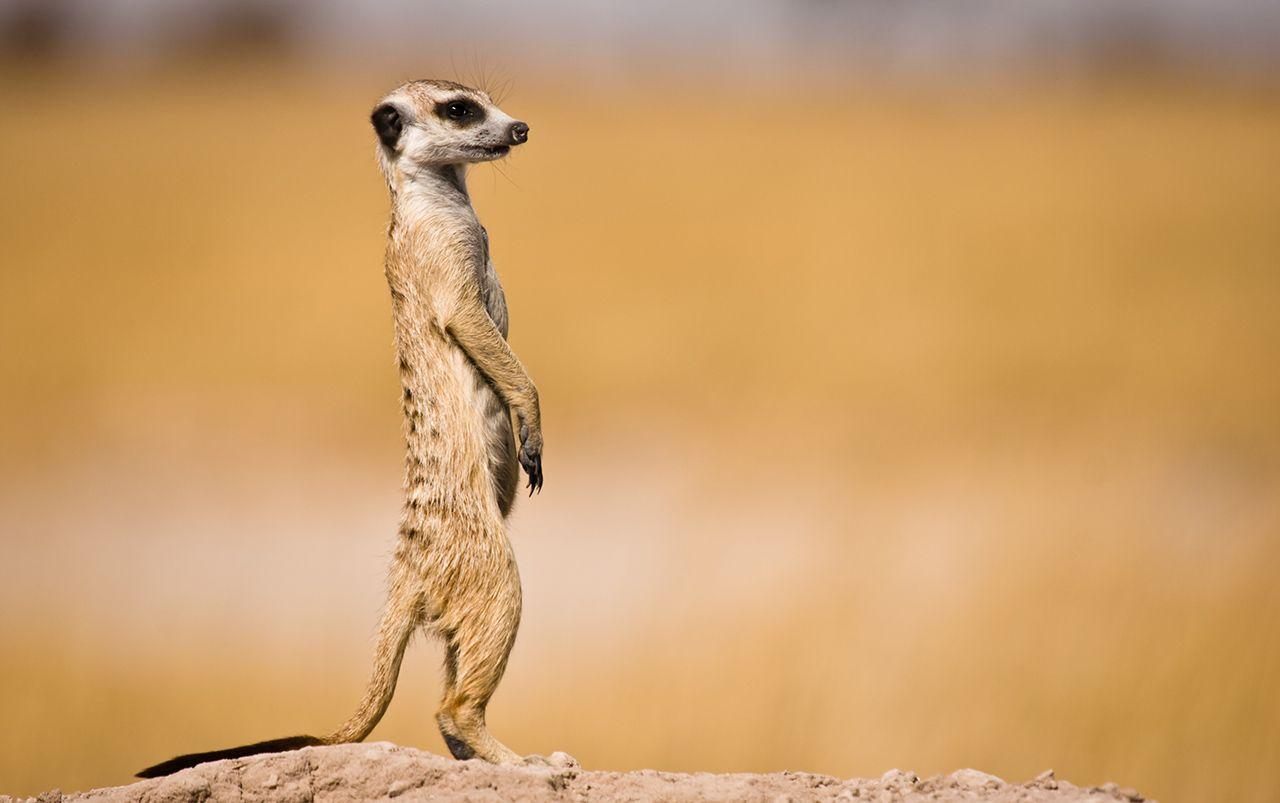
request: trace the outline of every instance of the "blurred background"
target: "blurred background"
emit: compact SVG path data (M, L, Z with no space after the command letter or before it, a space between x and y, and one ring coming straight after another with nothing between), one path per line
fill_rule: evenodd
M487 87L532 128L531 143L504 162L472 170L471 186L513 309L512 341L543 392L548 482L543 495L520 503L511 528L525 583L524 627L489 718L497 735L522 754L569 750L589 768L817 772L874 777L895 766L930 774L972 766L1018 781L1051 767L1079 785L1114 780L1164 800L1273 800L1280 747L1280 8L1263 0L645 2L211 2L6 0L0 17L0 793L124 784L136 769L174 754L335 727L362 692L398 513L403 451L382 252L387 203L366 115L382 93L408 77L444 77ZM444 752L433 722L440 652L426 640L411 650L394 705L373 737Z

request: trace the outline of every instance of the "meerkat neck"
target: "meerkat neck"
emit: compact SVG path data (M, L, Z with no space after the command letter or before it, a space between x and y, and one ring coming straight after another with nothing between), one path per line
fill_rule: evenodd
M442 243L449 240L448 233L478 225L466 186L465 175L466 165L424 166L411 173L398 173L399 180L391 184L390 247L387 254L387 275L393 290L405 290L404 285L426 260L431 259Z
M440 259L456 259L459 255L455 247L460 237L464 241L470 238L465 232L478 228L478 222L468 194L465 179L466 166L460 164L424 167L411 174L401 174L401 180L392 187L392 207L390 227L390 247L387 254L387 276L394 291L407 292L409 286L419 280L418 274L428 262Z
M424 206L429 209L443 207L470 207L471 203L466 181L466 166L462 164L427 166L406 177L398 190L393 191L395 212L402 215Z

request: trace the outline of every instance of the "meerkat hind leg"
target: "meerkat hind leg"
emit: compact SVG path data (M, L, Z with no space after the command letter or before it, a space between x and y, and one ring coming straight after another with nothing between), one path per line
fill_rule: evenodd
M522 763L523 759L490 734L485 721L486 707L503 674L515 633L514 623L503 630L496 628L457 630L445 633L445 685L441 707L437 714L437 723L448 748L455 758L462 760L476 758L499 764Z
M450 752L458 759L480 758L492 763L505 764L521 763L521 757L490 734L485 723L486 708L504 673L519 623L521 610L520 580L514 562L507 557L498 556L482 573L486 593L480 598L460 599L445 608L437 631L444 642L444 688L437 721Z

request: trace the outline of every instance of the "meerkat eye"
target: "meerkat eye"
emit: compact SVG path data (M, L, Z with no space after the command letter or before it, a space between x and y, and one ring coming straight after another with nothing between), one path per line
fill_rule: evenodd
M458 99L441 103L437 110L441 116L458 123L469 124L481 121L484 117L484 112L478 105L471 101L463 99Z

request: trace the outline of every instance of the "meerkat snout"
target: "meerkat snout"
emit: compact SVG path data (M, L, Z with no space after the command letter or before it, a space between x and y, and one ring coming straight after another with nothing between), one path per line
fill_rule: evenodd
M511 124L509 131L511 144L520 144L526 142L528 138L529 126L521 120Z

